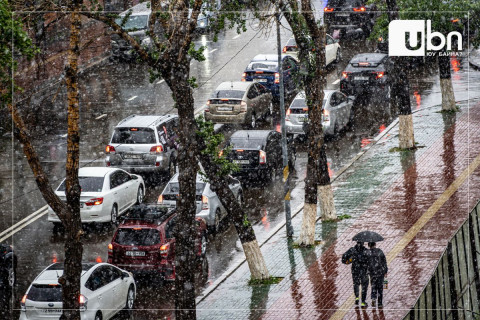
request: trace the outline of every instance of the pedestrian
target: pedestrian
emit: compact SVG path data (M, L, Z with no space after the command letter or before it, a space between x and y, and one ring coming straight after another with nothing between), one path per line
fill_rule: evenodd
M376 302L378 302L378 308L383 308L383 291L384 279L388 271L387 263L386 258L382 250L376 247L376 242L369 242L368 246L370 250L368 250L368 272L370 277L372 306L375 306Z
M355 246L352 247L348 250L342 255L342 263L347 264L352 264L351 270L352 274L353 284L355 296L355 304L358 305L359 301L360 285L361 287L361 307L367 307L368 305L366 301L369 280L368 277L368 259L366 249L363 242L357 242Z

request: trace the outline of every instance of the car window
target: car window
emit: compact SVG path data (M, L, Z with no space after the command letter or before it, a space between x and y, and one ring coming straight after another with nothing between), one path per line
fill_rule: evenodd
M104 268L105 276L107 283L108 283L112 282L121 277L121 271L118 269L112 266L105 266Z
M111 143L132 144L152 144L156 143L155 134L153 129L149 128L142 128L133 127L129 128L115 128Z
M172 219L167 222L165 229L165 236L168 240L169 239L175 238L175 229L177 217L175 215Z
M254 62L250 63L247 69L253 70L260 69L270 71L276 71L278 66L278 63L276 62L265 62L261 61L263 62Z
M103 188L104 181L104 177L79 177L79 182L81 189L82 192L101 192ZM57 190L60 191L65 191L66 188L65 179L58 188Z
M149 16L147 15L131 15L127 20L124 26L123 27L124 30L129 31L137 30L146 29L148 24L148 20ZM115 22L120 25L121 25L122 21L125 17L120 17L116 19L115 18Z
M178 182L170 182L165 188L165 189L163 193L166 194L179 194L180 191L179 184ZM196 185L196 194L201 196L205 188L206 184L201 182L197 182Z
M252 138L247 140L242 138L236 139L235 138L230 140L230 147L231 145L233 149L255 149L259 150L263 147L264 143L264 139L252 139Z
M331 37L327 35L326 37L326 41L327 45L333 44L336 42Z
M166 123L166 128L168 137L170 138L176 135L174 129L176 126L176 122L175 124L174 118Z
M258 95L258 93L256 87L253 85L252 85L249 90L247 94L247 96L249 99L253 99L257 97Z
M103 272L104 266L101 266L94 270L85 284L85 287L92 291L94 291L102 287L108 283L109 282L107 278L105 273Z
M127 173L123 171L119 171L117 172L118 178L120 185L129 181L130 179L131 181L131 176Z
M46 302L58 302L62 301L62 288L60 285L42 284L33 284L28 292L28 299L33 301Z
M218 99L222 98L229 99L242 99L245 93L245 91L241 90L217 90L212 94L211 99Z
M260 94L264 94L268 93L268 91L263 85L256 83L257 88Z
M158 229L146 228L119 228L117 233L113 241L121 245L136 246L148 246L155 245L160 243L160 237Z
M114 172L114 173L110 175L110 189L113 189L121 185L122 183L120 178L118 174L120 173L118 172Z
M347 100L346 96L342 93L338 92L336 92L337 100L338 104L341 104L347 101Z

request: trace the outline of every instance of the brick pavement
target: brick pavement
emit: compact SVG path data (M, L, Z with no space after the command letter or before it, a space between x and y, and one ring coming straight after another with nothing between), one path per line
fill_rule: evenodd
M397 145L396 128L381 140L334 183L335 200L338 214L349 214L353 217L337 223L317 222L317 237L323 241L322 245L309 249L292 249L283 232L266 244L262 249L272 275L286 277L278 285L249 287L246 283L249 277L248 268L244 265L198 305L198 317L206 319L256 319L261 317L265 319L327 319L334 315L339 318L375 318L398 319L403 317L413 305L429 279L447 242L464 220L470 208L480 196L480 169L472 170L467 180L447 190L452 183L463 177L462 173L480 151L480 105L474 105L470 111L464 106L461 113L454 115L443 115L430 110L424 110L415 115L416 140L423 148L407 153L390 153L389 149ZM371 308L360 310L353 308L351 277L349 267L340 263L341 254L353 244L351 239L355 233L365 229L376 230L387 239L379 245L389 258L389 289L385 292L384 309L380 311ZM295 231L298 236L301 221L300 214L294 222Z

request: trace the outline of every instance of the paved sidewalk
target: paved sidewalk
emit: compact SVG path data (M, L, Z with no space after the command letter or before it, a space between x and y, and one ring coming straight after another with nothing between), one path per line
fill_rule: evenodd
M439 107L423 109L414 114L415 138L419 147L415 152L388 152L392 148L398 146L398 125L392 128L333 182L336 207L339 215L347 214L352 217L336 223L317 222L316 237L322 244L310 249L294 249L282 229L261 247L271 275L284 278L278 285L248 286L249 272L246 263L242 265L198 303L197 314L199 319L287 319L370 318L401 319L414 304L430 277L447 243L467 216L470 209L480 197L480 104L461 105L461 112L454 114L440 114ZM385 291L384 310L369 308L362 310L354 309L350 267L340 263L340 257L353 243L350 239L358 232L367 229L382 233L386 240L378 245L386 253L389 264L389 289ZM300 232L301 218L301 213L293 220L296 237Z
M477 70L480 70L480 49L474 49L470 51L469 56L469 62L472 67Z

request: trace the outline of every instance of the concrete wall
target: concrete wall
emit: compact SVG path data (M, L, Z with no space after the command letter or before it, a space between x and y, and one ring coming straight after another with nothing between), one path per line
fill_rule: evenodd
M471 212L467 220L450 241L440 260L432 277L417 301L415 305L404 319L423 319L427 320L432 319L480 319L480 271L479 267L480 259L480 201Z

